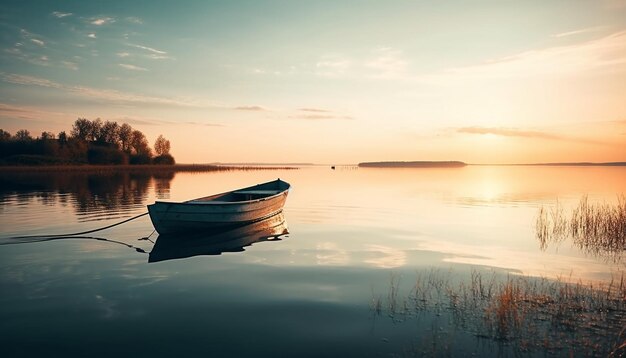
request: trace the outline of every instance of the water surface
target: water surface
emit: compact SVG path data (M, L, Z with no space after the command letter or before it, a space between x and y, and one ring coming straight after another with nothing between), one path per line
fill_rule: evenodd
M125 174L0 174L0 331L2 356L70 355L75 356L174 356L388 356L432 353L505 355L514 353L508 345L488 345L473 332L457 325L439 312L424 312L402 322L373 311L371 299L388 294L390 282L397 282L400 295L408 295L419 272L451 272L455 280L463 281L476 272L602 283L620 276L625 267L623 260L583 251L568 241L542 248L536 238L534 224L540 205L573 207L584 194L593 202L617 202L617 194L626 193L626 167L507 167L471 166L463 168L397 169L306 167L296 170L267 170L151 175ZM91 235L101 239L18 240L10 236L71 233L104 226L147 211L145 206L157 200L186 200L278 178L293 184L278 231L257 233L257 239L226 249L209 248L148 260L157 237L147 216Z

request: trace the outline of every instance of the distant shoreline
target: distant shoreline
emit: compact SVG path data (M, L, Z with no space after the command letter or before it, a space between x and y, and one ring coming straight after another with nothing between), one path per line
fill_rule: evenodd
M577 167L584 166L626 166L626 162L564 162L560 163L559 161L555 163L533 163L511 164L468 164L474 166L579 166Z
M290 166L265 166L243 165L225 165L203 164L186 164L160 165L148 164L146 165L64 165L42 166L0 166L0 173L41 172L86 172L90 173L97 172L143 172L147 173L164 172L204 172L217 171L240 170L257 170L298 169L298 167Z

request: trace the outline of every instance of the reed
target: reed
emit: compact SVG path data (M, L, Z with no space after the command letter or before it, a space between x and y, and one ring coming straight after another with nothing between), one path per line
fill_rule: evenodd
M567 238L571 239L573 243L581 249L591 254L610 256L616 259L620 259L626 247L626 198L623 194L618 196L616 204L600 203L591 203L586 195L581 198L577 206L566 215L558 200L555 206L548 209L540 206L535 225L536 236L540 243L541 250L545 250L550 242L560 242Z
M239 166L235 165L191 164L160 165L148 164L150 165L65 165L43 166L0 166L0 173L17 173L26 172L30 173L43 172L87 172L92 173L115 172L145 172L149 173L164 172L201 172L224 171L247 170L287 170L300 169L296 166L265 166L243 165Z
M624 275L605 284L598 284L539 278L512 276L500 277L493 273L488 276L473 269L468 281L462 281L455 284L451 283L452 273L445 274L436 270L418 274L415 287L409 292L408 301L413 303L410 310L403 312L397 309L396 303L382 301L384 296L377 296L377 304L372 308L378 314L388 314L400 322L402 314L407 318L420 312L431 312L437 315L449 315L456 329L461 329L484 340L509 346L520 352L538 352L562 354L572 352L583 354L607 356L612 352L626 351L626 335L623 330L626 325L626 284ZM391 277L389 292L395 292L386 296L388 300L398 301L398 281Z

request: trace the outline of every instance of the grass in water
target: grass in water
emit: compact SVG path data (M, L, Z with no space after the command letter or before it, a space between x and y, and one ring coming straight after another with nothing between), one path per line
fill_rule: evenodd
M583 196L576 207L566 214L558 201L555 206L548 208L542 206L539 210L536 221L536 235L542 250L546 249L550 242L558 243L570 238L576 246L587 252L598 255L609 256L619 260L626 248L626 199L625 195L619 195L616 204L598 203L591 203L587 196Z
M623 356L626 352L626 280L623 275L607 284L597 285L529 277L486 275L473 270L468 281L454 283L453 274L433 269L425 273L419 273L414 287L408 295L399 294L397 277L392 276L389 292L395 292L385 297L396 302L385 302L381 294L373 300L372 310L378 315L385 314L398 321L423 313L431 313L437 316L447 316L455 329L460 329L484 341L511 347L515 352L558 354L582 354L586 356ZM407 302L405 310L398 310L401 301Z

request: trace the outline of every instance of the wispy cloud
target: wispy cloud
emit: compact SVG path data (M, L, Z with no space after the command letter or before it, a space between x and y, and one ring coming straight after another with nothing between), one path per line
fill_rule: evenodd
M461 133L469 134L488 135L486 134L507 137L515 137L533 139L564 141L584 143L589 144L608 144L600 141L590 139L569 137L548 132L530 130L526 130L515 128L493 127L479 127L476 126L472 127L464 127L456 129L456 132Z
M601 38L572 45L546 48L546 49L528 51L471 66L448 69L438 74L419 77L422 81L434 83L472 79L507 78L515 78L542 75L577 75L585 73L602 71L606 72L622 72L626 70L626 31L622 31Z
M14 84L27 85L32 85L41 87L56 88L62 88L63 86L56 82L41 78L25 75L9 74L0 72L0 78L5 82Z
M386 47L375 50L375 57L365 63L365 67L373 71L372 77L382 79L391 79L404 78L408 75L406 74L408 62L404 57L401 51L391 48Z
M337 115L327 114L302 114L304 115L299 115L289 116L289 118L296 119L317 120L327 120L334 119L351 120L355 118L348 116Z
M61 61L61 62L64 67L75 71L79 69L78 65L74 62L66 61Z
M239 106L237 107L232 108L236 110L247 111L266 111L268 110L260 106Z
M112 90L100 89L84 86L66 85L46 79L26 75L22 75L0 72L0 80L7 83L48 88L59 90L70 93L93 100L105 101L115 103L136 103L183 107L208 108L225 108L224 106L206 101L200 101L188 98L178 98L149 96Z
M299 111L310 112L326 113L331 112L331 111L323 109L311 108L300 108Z
M94 39L97 38L95 33L90 33L86 36L89 38L90 38Z
M52 118L62 118L67 117L68 114L59 112L43 110L42 109L20 106L11 105L3 103L0 103L0 118L13 119L27 120L32 121L41 121L49 124Z
M119 57L123 58L131 56L130 55L130 53L126 52L118 52L116 55Z
M326 77L339 77L345 75L351 68L353 64L351 60L342 56L332 55L325 56L315 64L315 74Z
M123 115L112 118L112 120L118 121L126 123L133 125L145 125L149 126L160 125L180 125L181 123L190 125L201 126L218 127L222 127L225 125L207 122L189 121L180 122L182 121L172 121L156 118L141 117L137 116L127 115Z
M562 137L554 134L544 132L536 131L522 130L514 128L492 127L464 127L456 129L458 133L480 134L488 134L511 137L539 138L544 139L554 139L558 140L563 139Z
M165 51L150 47L136 44L130 44L130 43L126 45L128 46L140 49L148 53L144 56L150 59L158 60L167 59L172 59L172 57L168 55L169 54Z
M133 44L128 44L128 46L134 47L157 54L162 55L166 55L167 53L168 52L160 50L150 47L141 45Z
M100 17L96 18L92 18L90 21L90 24L98 26L100 26L108 24L115 22L115 19L111 17Z
M126 21L127 21L131 23L138 24L143 24L143 20L141 18L132 16L130 17L126 17Z
M30 41L40 46L45 46L45 42L41 40L33 38L29 40L32 40Z
M119 66L125 69L135 71L148 71L148 69L134 65L130 64L126 64L120 63Z
M593 27L582 29L566 32L560 33L552 36L558 38L571 36L586 33L602 31L602 30L606 29L606 26L595 26L597 27Z
M71 16L74 14L72 13L66 12L54 11L53 13L52 11L52 16L59 18L63 18L66 17Z

